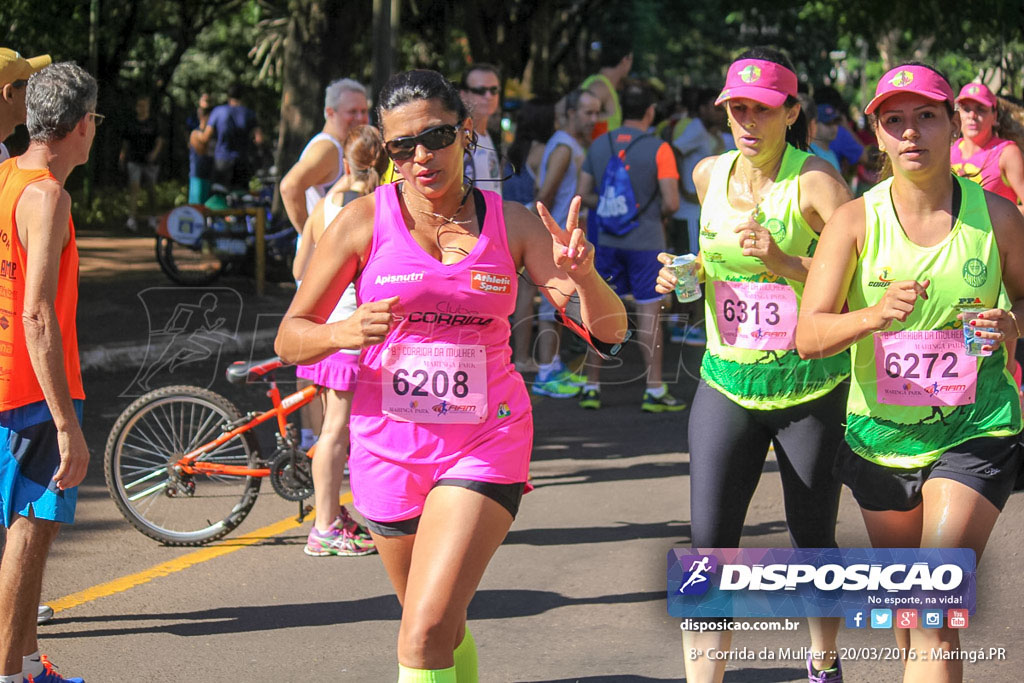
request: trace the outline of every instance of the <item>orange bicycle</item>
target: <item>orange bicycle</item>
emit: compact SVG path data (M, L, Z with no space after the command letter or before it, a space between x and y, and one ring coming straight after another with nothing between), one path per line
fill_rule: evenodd
M265 412L242 414L235 405L221 395L200 387L180 385L153 390L135 400L119 415L106 442L104 469L108 491L122 514L138 531L165 544L177 546L197 546L221 538L236 528L253 508L263 478L269 478L276 493L288 500L299 502L299 521L311 510L301 502L313 494L311 467L312 449L307 453L299 448L297 430L287 419L290 414L314 400L322 390L312 385L282 398L274 374L284 363L277 357L261 361L232 363L226 370L227 379L234 384L265 382L274 408ZM262 458L254 428L276 417L276 447L270 459Z

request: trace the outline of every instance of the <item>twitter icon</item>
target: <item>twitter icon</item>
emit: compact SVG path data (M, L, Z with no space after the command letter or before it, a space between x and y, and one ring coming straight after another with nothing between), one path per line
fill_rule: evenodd
M871 609L871 627L877 629L887 629L892 627L892 611L889 609Z

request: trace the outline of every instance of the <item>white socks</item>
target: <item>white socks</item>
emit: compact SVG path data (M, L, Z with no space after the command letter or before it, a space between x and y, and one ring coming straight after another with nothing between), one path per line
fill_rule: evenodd
M658 387L654 389L648 388L646 390L647 393L654 398L660 398L666 394L667 388L665 384L663 384Z
M28 655L23 657L23 675L26 679L29 676L36 677L40 676L45 670L45 668L41 661L41 656L38 650L30 655Z

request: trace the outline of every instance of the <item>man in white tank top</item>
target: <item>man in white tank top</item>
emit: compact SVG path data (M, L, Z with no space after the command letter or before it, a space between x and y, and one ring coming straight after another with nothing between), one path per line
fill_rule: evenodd
M283 178L280 185L281 198L292 225L299 234L299 240L296 244L296 263L293 272L298 280L305 265L300 249L303 229L315 205L344 173L344 141L351 128L368 123L368 103L364 86L351 79L340 79L329 84L325 92L324 129L308 142L298 161ZM303 448L310 448L321 428L322 412L318 404L309 404L301 410L301 435Z
M282 200L287 214L296 231L301 232L308 216L317 202L343 174L343 145L350 128L368 123L368 105L365 87L350 78L333 81L326 89L324 114L326 119L323 129L307 143L298 161L282 179L280 187Z

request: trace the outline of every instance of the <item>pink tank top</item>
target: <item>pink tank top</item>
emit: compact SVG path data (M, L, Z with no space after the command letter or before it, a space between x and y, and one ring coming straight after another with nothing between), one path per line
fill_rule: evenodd
M400 318L383 343L363 349L350 423L354 449L365 449L392 460L415 462L442 462L483 443L489 430L529 417L532 409L524 382L511 363L509 318L515 308L517 271L509 251L500 195L484 191L486 211L480 237L471 252L457 263L446 265L429 256L410 234L401 214L395 183L377 187L374 232L370 254L356 285L358 300L364 302L399 296L399 304L391 310ZM521 444L509 444L507 432L500 450L513 453L532 448L527 429Z
M1004 197L1016 203L1017 197L1013 189L1004 182L1000 169L1000 157L1003 151L1007 146L1015 144L1012 140L1001 139L993 136L986 144L971 156L965 159L961 147L961 140L955 141L951 147L951 165L954 173L980 184L984 189Z

